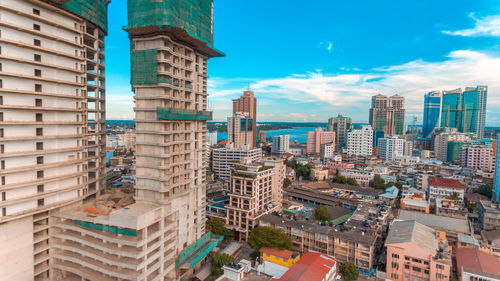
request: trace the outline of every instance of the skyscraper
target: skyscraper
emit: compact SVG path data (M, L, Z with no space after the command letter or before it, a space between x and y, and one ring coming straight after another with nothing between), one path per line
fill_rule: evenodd
M241 97L233 100L233 114L240 113L245 114L249 117L253 119L253 123L252 128L254 138L252 143L252 147L256 147L256 138L258 137L257 130L256 122L257 118L257 101L254 96L254 92L250 90L250 87L248 87L247 91L244 91Z
M54 252L49 243L52 221L51 213L73 204L80 204L85 200L96 196L105 186L105 94L104 37L107 32L107 0L95 0L90 4L83 0L51 1L1 0L0 8L0 172L0 280L48 280L53 278L48 273L58 261L52 258Z
M405 127L405 118L404 97L396 95L389 97L379 94L372 97L372 104L369 113L369 123L372 127L374 131L383 131L386 137L396 135L403 135Z
M342 114L338 114L338 116L336 117L329 118L327 127L327 131L331 131L335 132L335 142L337 149L343 148L346 146L347 138L347 131L351 129L352 127L352 119L348 117L343 117Z
M353 129L349 130L347 138L347 154L351 155L360 156L371 156L373 148L373 131L371 127L366 125L358 129Z
M232 144L233 148L240 148L244 147L249 148L254 148L255 139L253 127L254 125L253 119L241 113L235 113L232 117L228 117L227 121L228 135L228 143Z
M496 147L497 148L493 147L494 151L495 150L494 154L496 158L495 163L495 169L494 182L492 200L493 202L498 203L500 202L500 134L497 134Z
M450 91L443 91L441 121L441 127L446 127L455 128L460 132L467 133L471 132L476 134L478 138L482 138L484 134L486 112L487 94L487 86L476 86L475 88L467 86L463 92L462 89L458 89Z
M425 138L429 138L431 134L435 129L440 127L441 119L441 107L442 93L439 91L433 91L425 94L424 99L424 108L423 125L423 129L422 136Z

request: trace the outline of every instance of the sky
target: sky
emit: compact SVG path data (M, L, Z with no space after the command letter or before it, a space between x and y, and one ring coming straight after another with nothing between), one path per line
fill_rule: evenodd
M334 1L258 0L214 0L214 46L225 53L226 57L210 59L208 65L209 107L214 113L214 121L225 121L232 113L232 99L237 98L250 85L258 100L257 121L326 122L328 118L340 114L351 117L354 122L367 122L371 96L378 94L391 95L398 94L406 97L407 123L416 115L418 124L422 122L424 94L434 90L451 90L468 86L485 85L489 86L486 126L500 126L500 0L411 1L395 0ZM130 85L130 66L128 37L121 27L127 24L125 0L111 1L108 12L109 31L106 40L107 119L133 119L133 95Z

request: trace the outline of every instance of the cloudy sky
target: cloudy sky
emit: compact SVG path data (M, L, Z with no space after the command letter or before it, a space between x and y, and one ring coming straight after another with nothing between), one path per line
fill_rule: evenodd
M380 93L387 95L399 94L406 97L407 117L416 116L421 123L424 93L434 90L449 90L468 86L485 85L489 86L487 125L500 126L500 2L481 0L429 1L425 0L413 1L389 0L373 1L303 1L285 0L267 1L255 0L249 1L215 0L214 46L226 53L226 57L210 59L209 64L209 105L217 121L223 120L231 114L231 100L239 96L249 83L258 98L258 121L324 121L339 113L352 117L355 122L367 122L370 96ZM109 35L107 39L107 118L112 119L133 119L133 99L129 83L129 55L127 34L120 28L126 24L126 6L123 1L111 1Z

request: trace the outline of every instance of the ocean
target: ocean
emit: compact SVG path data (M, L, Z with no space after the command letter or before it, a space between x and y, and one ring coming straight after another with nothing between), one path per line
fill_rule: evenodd
M318 127L294 127L294 128L269 131L264 131L266 132L266 136L267 138L279 135L287 134L290 135L290 141L297 141L300 143L305 143L307 140L307 132L309 131L313 131ZM227 133L223 133L219 132L218 135L218 141L225 140L229 139L228 138ZM323 131L327 128L323 127Z

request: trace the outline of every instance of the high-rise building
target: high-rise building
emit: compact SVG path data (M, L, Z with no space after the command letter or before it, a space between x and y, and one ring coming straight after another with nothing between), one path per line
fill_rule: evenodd
M258 133L259 139L259 143L261 144L266 143L267 139L266 141L266 132L264 131L260 131L259 129L259 135Z
M320 148L321 144L330 144L335 143L335 132L331 132L323 131L323 129L319 127L312 131L308 131L307 134L307 140L306 153L310 155L318 155L319 157L320 152Z
M135 149L136 139L135 131L133 130L126 130L123 136L123 140L125 148L130 151Z
M256 139L259 135L257 133L257 127L256 123L257 117L257 100L254 96L254 92L250 90L250 87L248 87L247 91L244 91L242 96L237 99L233 99L233 116L238 113L241 113L253 119L252 120L253 142L251 143L252 147L256 147Z
M259 161L262 159L262 148L252 148L254 149L242 148L236 149L229 147L225 147L223 148L217 148L212 150L213 156L212 164L215 175L220 178L224 180L229 180L231 170L234 166L236 162L240 162L248 159L252 162Z
M405 127L405 118L404 97L398 95L394 95L389 97L379 94L372 97L372 104L369 113L369 123L372 127L374 131L383 131L386 137L396 135L403 135Z
M431 134L435 129L440 127L441 119L441 107L442 93L439 91L433 91L425 94L424 99L424 106L423 127L422 136L425 138L429 138Z
M468 133L475 133L478 138L482 138L484 134L485 121L486 115L487 91L488 90L487 86L478 86L476 87L466 87L465 90L459 89L443 92L441 119L441 127L456 128L459 132Z
M373 147L373 132L372 127L368 125L369 126L362 126L361 129L352 129L348 131L347 140L347 154L357 156L371 156Z
M458 161L461 154L461 148L463 145L470 144L471 139L469 135L462 133L457 132L455 128L449 128L442 132L438 132L434 137L434 158L441 161L445 162L449 161L450 162Z
M500 134L497 134L496 145L496 149L494 146L495 152L494 151L495 159L495 169L494 182L492 200L493 202L498 203L500 202Z
M494 171L495 160L493 154L493 148L489 146L483 145L468 145L462 147L461 153L460 164L463 167L467 167L481 170L486 172L490 172Z
M218 132L216 131L212 132L207 132L207 145L210 146L216 145L218 142Z
M377 148L377 156L385 161L392 161L398 156L403 156L404 154L404 148L405 140L396 136L392 136L394 137L383 138L379 139L379 142Z
M95 0L90 4L83 0L57 1L2 0L0 6L0 216L0 280L54 280L49 271L58 262L49 243L52 221L51 213L73 204L81 204L85 199L95 197L105 186L105 94L104 37L107 32L107 0Z
M324 162L325 161L328 159L333 157L334 155L335 150L335 146L332 142L331 144L321 144L320 149L320 160Z
M342 114L338 114L338 116L336 117L329 118L327 127L327 131L331 131L335 132L335 145L337 149L345 148L347 140L347 131L351 129L352 127L352 119L348 117L343 117Z
M278 153L289 152L289 144L290 140L289 139L290 135L285 134L285 135L274 136L273 138L272 149L272 153Z
M228 142L235 148L239 148L243 147L254 148L255 146L254 125L253 119L244 114L240 113L235 113L232 117L228 117L227 121L228 137Z

